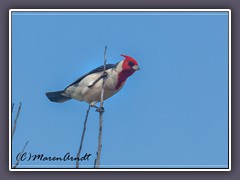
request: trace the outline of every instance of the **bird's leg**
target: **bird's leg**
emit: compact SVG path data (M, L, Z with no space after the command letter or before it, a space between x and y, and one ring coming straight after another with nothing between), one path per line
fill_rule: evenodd
M104 72L100 77L95 80L92 84L88 86L90 88L96 84L100 79L105 78L107 77L108 73L106 72Z
M99 107L94 104L90 104L90 106L96 108L96 111L99 112L103 113L105 111L104 108L105 107Z

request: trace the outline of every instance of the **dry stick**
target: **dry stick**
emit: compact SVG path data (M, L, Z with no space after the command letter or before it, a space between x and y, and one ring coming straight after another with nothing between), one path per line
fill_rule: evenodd
M17 122L21 109L22 103L20 102L17 113L16 118L14 120L14 124L12 130L12 138L13 138L16 128ZM13 107L12 108L13 110Z
M18 166L21 159L22 155L24 152L26 147L29 142L30 141L27 141L24 146L17 160L17 161L13 167L14 168L16 168Z
M21 109L22 103L20 102L17 113L16 118L14 120L14 124L12 130L12 139L13 137L17 126L17 122ZM14 168L16 168L18 166L21 159L20 157L21 157L24 152L26 147L29 142L30 141L27 141L24 146L20 154L20 155L15 164L13 167ZM12 114L13 112L14 106L14 102L12 105Z
M103 99L104 95L104 91L106 76L105 77L106 71L105 73L106 69L106 60L107 62L106 56L107 46L105 46L104 57L104 63L103 80L101 94L100 109L101 109L103 110L99 111L99 128L98 145L97 158L95 159L94 168L99 168L100 166L100 160L102 145L102 131L103 117L102 117L104 110L103 112L104 105L103 107L104 102Z
M11 113L13 113L14 106L15 104L13 102L11 109Z
M79 148L78 150L76 164L76 168L79 168L79 161L82 148L84 137L86 129L87 122L88 116L91 106L89 105L88 109L87 110L85 119L84 123L83 132L82 130L82 135Z

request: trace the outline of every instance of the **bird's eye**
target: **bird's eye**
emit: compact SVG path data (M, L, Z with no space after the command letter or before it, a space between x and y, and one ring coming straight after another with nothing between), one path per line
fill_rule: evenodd
M131 61L129 61L128 64L130 66L134 66L134 63Z

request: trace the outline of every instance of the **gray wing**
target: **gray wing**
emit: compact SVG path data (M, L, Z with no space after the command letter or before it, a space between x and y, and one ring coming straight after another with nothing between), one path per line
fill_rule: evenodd
M75 84L78 84L82 79L91 74L99 72L102 72L104 68L103 64L102 66L100 66L94 69L88 73L85 74L79 78L71 84L64 89L66 89L71 86ZM118 63L116 64L107 64L106 66L106 70L111 68L115 68Z

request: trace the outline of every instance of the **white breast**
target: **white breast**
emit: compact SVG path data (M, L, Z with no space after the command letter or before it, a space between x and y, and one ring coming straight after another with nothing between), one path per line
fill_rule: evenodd
M95 81L95 80L99 78L102 74L102 72L98 73L94 73L87 76L83 79L76 85L71 86L67 88L65 92L72 98L81 101L85 101L90 104L94 104L100 101L102 87L103 79L100 79L96 84L91 87L88 86L92 85ZM106 78L104 92L104 100L109 98L119 91L121 89L120 87L117 91L115 88L117 83L117 73L114 69L109 69L105 71L108 73L108 77Z

